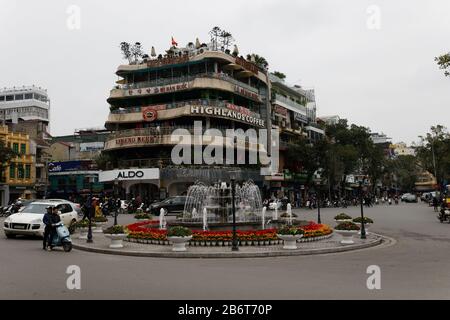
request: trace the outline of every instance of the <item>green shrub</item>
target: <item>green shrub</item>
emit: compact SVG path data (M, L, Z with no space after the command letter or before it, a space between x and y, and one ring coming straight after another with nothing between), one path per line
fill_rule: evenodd
M120 225L115 225L117 226L112 226L108 228L103 231L106 234L126 234L124 226Z
M360 229L360 227L354 223L352 222L343 222L341 223L335 227L335 230L339 230L354 231L359 231Z
M175 226L168 229L167 236L170 237L187 237L192 235L192 231L188 228L181 226Z
M364 223L367 224L372 224L374 223L372 219L367 217L364 217ZM358 223L362 223L362 218L360 217L356 217L358 218L353 219L353 222Z
M351 220L352 218L352 217L344 213L341 213L333 218L336 220Z
M284 235L303 235L304 233L304 231L303 230L296 227L286 226L283 227L277 230L277 234Z

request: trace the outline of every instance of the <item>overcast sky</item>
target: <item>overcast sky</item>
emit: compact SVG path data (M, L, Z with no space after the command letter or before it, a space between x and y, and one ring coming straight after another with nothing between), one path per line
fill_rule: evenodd
M440 123L450 127L450 78L446 79L434 62L434 56L450 51L450 1L334 0L181 0L159 1L148 0L106 1L81 0L35 1L0 0L0 87L7 87L33 84L47 88L52 102L51 131L53 135L72 134L75 128L96 127L103 126L109 110L106 99L117 78L114 73L118 65L123 62L119 48L120 41L141 42L148 52L153 44L159 54L169 48L172 35L182 46L199 36L201 42L209 41L208 30L217 25L233 33L241 54L258 53L268 60L271 71L280 71L286 74L288 83L316 88L318 115L338 115L354 123L370 127L375 132L383 132L397 141L413 142L418 135L426 133L431 125ZM80 8L80 29L68 28L74 20L68 10L72 4Z

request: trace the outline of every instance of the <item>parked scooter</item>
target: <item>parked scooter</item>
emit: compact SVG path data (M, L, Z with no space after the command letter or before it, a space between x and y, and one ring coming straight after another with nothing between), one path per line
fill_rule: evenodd
M70 236L70 232L62 222L56 224L56 234L53 238L52 245L54 247L63 247L64 252L70 252L72 249L72 242Z

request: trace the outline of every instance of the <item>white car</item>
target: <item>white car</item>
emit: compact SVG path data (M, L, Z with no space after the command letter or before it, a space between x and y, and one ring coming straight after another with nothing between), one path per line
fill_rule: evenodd
M7 238L12 238L18 235L43 236L45 226L43 223L43 219L47 206L53 206L57 207L61 220L66 227L70 229L70 226L78 221L78 208L76 204L65 200L51 199L53 200L38 200L30 203L21 209L19 213L11 215L5 219L3 229Z

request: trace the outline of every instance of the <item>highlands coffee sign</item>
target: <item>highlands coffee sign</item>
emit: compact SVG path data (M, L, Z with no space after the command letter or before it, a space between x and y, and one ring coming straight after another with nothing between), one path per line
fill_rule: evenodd
M217 117L227 118L244 122L253 125L261 127L265 127L265 121L259 118L233 110L227 109L228 108L216 107L194 106L191 106L190 111L190 115L201 115Z
M159 168L150 168L146 169L129 169L119 170L103 171L99 173L99 182L123 181L147 180L156 180L160 178L160 173Z

